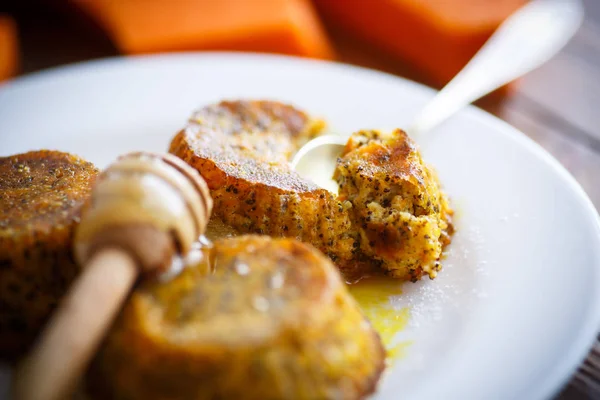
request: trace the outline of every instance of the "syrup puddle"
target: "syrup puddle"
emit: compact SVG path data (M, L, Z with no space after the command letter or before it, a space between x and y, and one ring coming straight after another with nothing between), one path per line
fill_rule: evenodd
M391 366L396 361L404 356L407 348L413 342L409 341L402 341L397 339L397 334L405 329L411 316L408 307L402 307L394 306L394 299L402 294L402 283L393 279L382 277L372 278L364 279L357 283L348 286L349 291L359 304L363 312L380 336L386 350L386 362L387 366Z

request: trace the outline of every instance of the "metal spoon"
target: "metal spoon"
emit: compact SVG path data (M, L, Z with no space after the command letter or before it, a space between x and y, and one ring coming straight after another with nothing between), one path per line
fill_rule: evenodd
M581 0L533 0L524 6L507 19L469 62L425 107L417 116L407 131L417 141L424 133L432 129L465 106L498 88L542 65L559 51L577 31L582 22L584 13ZM320 186L336 193L338 188L331 179L337 158L347 141L348 136L332 134L319 137L305 144L293 158L291 165L301 175L312 180Z

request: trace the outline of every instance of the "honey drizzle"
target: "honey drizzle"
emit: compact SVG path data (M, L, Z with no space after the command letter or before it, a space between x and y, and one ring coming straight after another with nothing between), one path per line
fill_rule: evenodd
M357 283L348 286L349 291L358 303L364 313L380 336L386 350L386 364L390 366L404 355L406 348L412 343L409 341L398 341L396 337L398 333L405 329L410 317L410 313L408 308L398 308L393 305L393 298L402 294L401 283L396 280L384 277L375 277L361 280Z

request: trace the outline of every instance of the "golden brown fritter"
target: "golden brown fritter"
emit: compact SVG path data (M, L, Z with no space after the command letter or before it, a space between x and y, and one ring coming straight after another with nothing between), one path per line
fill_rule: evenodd
M322 131L323 123L312 120L305 114L290 106L268 101L224 102L203 108L193 115L188 126L173 139L169 150L199 171L208 184L214 203L213 214L242 233L257 233L280 237L292 237L314 245L330 257L347 276L361 274L367 264L357 264L354 245L356 241L350 230L350 219L348 214L343 212L343 205L329 192L304 179L290 168L287 161L302 144Z
M79 270L71 256L71 244L73 229L78 220L80 206L88 198L91 184L98 171L92 164L69 154L53 151L36 151L0 159L0 357L12 358L22 354L33 339Z
M304 179L291 169L288 161L296 150L309 139L321 133L324 125L291 106L269 101L236 101L207 106L193 115L185 129L177 134L169 150L197 169L207 181L215 204L213 213L226 223L244 233L259 233L279 237L292 237L312 244L331 258L349 282L362 277L383 272L401 279L419 280L425 271L432 279L438 269L443 244L447 244L450 209L433 172L424 164L411 140L404 134L396 134L392 139L375 144L376 138L360 133L355 134L338 166L337 177L346 181L349 174L360 174L359 169L378 161L380 165L370 179L389 179L399 184L385 197L390 201L377 210L364 189L369 186L361 184L361 197L351 193L351 186L347 186L338 197ZM383 161L370 157L368 163L357 163L354 158L353 145L365 140L370 142L382 152L390 152L389 165L382 167ZM398 213L423 210L408 205L420 191L426 189L432 202L427 211L432 218L401 219ZM373 221L365 228L363 219L370 213L392 213L390 217L378 217L379 225ZM405 227L403 221L421 224L418 230ZM437 213L429 213L436 206Z
M439 259L444 246L449 243L452 230L450 219L452 213L446 196L440 188L439 181L433 170L424 163L415 145L404 131L398 129L387 135L374 131L361 131L352 135L338 160L334 176L339 186L339 201L350 201L353 205L349 210L353 227L360 233L360 248L365 256L382 261L382 267L392 276L404 279L417 280L427 273L432 279L440 269Z
M290 239L273 239L266 236L242 236L216 241L214 247L204 253L204 261L190 265L168 283L146 282L134 292L97 356L89 375L93 394L98 398L133 399L360 399L373 391L384 366L384 351L379 338L350 295L331 262L312 247Z

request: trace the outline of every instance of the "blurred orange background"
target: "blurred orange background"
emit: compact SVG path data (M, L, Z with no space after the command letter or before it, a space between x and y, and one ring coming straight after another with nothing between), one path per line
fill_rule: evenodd
M277 53L324 59L345 59L344 55L356 42L375 48L378 58L387 58L418 71L421 79L436 86L444 84L459 71L504 19L523 4L526 0L495 0L492 8L488 0L226 0L65 0L67 1L13 2L12 7L23 13L41 7L48 11L49 18L60 24L62 18L74 22L88 34L93 31L109 40L116 53L131 54L202 50L227 50ZM0 19L0 78L5 79L18 73L19 38L14 20L6 15ZM354 59L354 63L367 64L374 61Z

